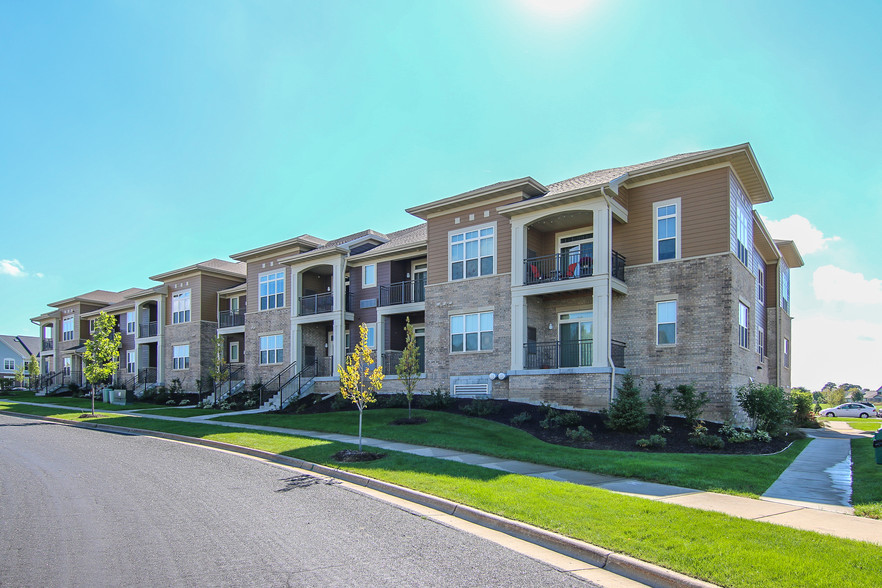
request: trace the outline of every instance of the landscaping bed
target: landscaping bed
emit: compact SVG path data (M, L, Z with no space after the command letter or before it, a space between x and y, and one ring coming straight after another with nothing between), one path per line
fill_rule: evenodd
M755 455L775 453L784 449L794 440L792 435L773 438L769 443L755 440L739 443L726 442L722 449L714 449L690 444L690 434L693 430L682 417L666 417L665 424L671 431L663 434L666 446L643 450L637 446L637 441L657 434L654 420L642 433L627 433L613 430L606 426L604 414L556 409L559 421L567 422L566 426L542 426L547 417L547 407L502 400L444 399L436 395L421 395L414 398L413 409L439 410L448 413L482 418L520 429L547 443L578 448L625 451L644 451L656 453L704 453L742 455ZM284 413L314 414L355 410L355 406L336 397L316 401L317 397L304 399L288 407ZM381 408L406 408L407 404L402 395L380 395L375 406ZM591 433L592 441L573 439L567 435L567 429L577 429L581 426ZM721 424L706 422L707 435L720 435Z

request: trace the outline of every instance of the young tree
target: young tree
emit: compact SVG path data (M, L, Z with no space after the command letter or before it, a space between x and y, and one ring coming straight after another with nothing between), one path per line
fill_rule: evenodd
M676 395L672 398L672 405L674 409L680 412L686 419L689 426L694 427L698 422L704 407L709 401L708 393L704 390L697 393L694 386L681 384L675 388Z
M19 386L23 386L25 378L25 365L23 361L19 367L15 369L14 374L14 378L16 382Z
M116 325L116 318L102 311L95 321L95 328L90 339L86 341L85 348L83 355L84 372L86 379L91 385L92 406L91 411L94 417L96 385L106 380L118 369L119 361L119 351L122 335L118 332L113 332Z
M214 404L218 402L217 393L218 387L222 385L227 379L229 375L229 366L224 357L224 340L222 336L216 336L213 340L214 349L212 365L208 373L212 379L214 394Z
M407 316L405 329L406 333L406 344L396 369L399 380L403 382L406 391L406 395L408 402L408 419L412 418L411 409L414 392L416 386L420 375L419 362L419 349L416 344L416 339L414 329Z
M622 385L618 388L616 397L610 404L608 415L608 425L615 430L631 432L642 432L648 424L648 417L645 410L645 405L642 399L640 390L631 374L625 374L622 380Z
M35 388L41 374L41 370L39 361L34 354L30 354L30 359L28 365L28 369L30 377L30 387Z
M360 339L353 353L346 358L345 365L338 365L337 370L340 377L340 389L342 396L356 405L359 411L359 451L362 451L362 422L363 410L367 405L376 401L375 393L381 389L384 376L380 367L376 365L372 350L367 345L367 327L363 322L360 326Z

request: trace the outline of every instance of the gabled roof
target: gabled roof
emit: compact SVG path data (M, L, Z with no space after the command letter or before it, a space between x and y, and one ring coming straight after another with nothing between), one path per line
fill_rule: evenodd
M320 246L325 245L328 241L306 234L283 241L263 246L242 252L230 255L231 258L238 261L247 261L252 258L270 254L297 246L307 249L313 249Z
M427 243L427 223L422 223L417 225L393 232L387 234L389 241L378 246L366 252L354 255L349 259L356 260L365 259L411 248L425 247Z
M8 347L22 358L27 358L31 355L39 355L40 351L40 338L31 336L0 335L0 340Z
M796 268L804 266L804 262L794 242L790 240L775 240L775 243L782 255L789 268Z
M239 262L231 262L218 259L215 258L185 267L158 274L150 277L151 280L160 281L167 281L181 275L194 272L205 272L224 275L235 278L244 278L246 274L246 264Z
M94 291L52 303L48 305L56 308L77 302L106 305L115 303L121 301L124 297L122 293L99 290ZM123 291L128 293L131 289Z

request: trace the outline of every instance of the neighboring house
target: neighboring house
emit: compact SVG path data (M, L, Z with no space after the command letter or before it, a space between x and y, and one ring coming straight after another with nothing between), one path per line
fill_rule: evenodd
M0 335L0 379L14 379L16 371L24 365L25 375L29 375L29 364L31 355L39 358L40 352L40 341L38 337L28 336L4 335Z
M791 359L790 270L804 265L794 242L772 240L754 207L773 199L749 143L588 173L547 186L530 177L502 182L407 209L425 223L387 234L369 230L328 241L307 234L230 256L239 263L212 260L152 277L163 285L105 303L120 317L135 312L139 335L123 344L126 354L135 349L135 370L154 370L147 376L167 384L177 377L190 391L207 376L213 352L209 339L222 335L225 358L248 384L282 379L307 366L315 372L318 392L333 392L338 385L335 368L352 349L362 322L387 378L383 391L401 391L393 371L403 348L405 321L414 325L423 362L422 392L439 387L457 395L479 395L596 410L608 407L618 378L629 370L649 386L656 381L666 387L692 383L711 394L708 418L726 418L735 412L734 390L752 380L789 388ZM34 320L44 328L60 329L75 300L54 304L58 310ZM92 317L99 307L79 311Z

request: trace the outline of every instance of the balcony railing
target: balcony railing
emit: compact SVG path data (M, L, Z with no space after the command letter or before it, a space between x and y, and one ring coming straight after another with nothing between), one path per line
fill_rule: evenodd
M403 351L391 350L387 350L382 353L382 366L384 375L397 375L397 367L403 354ZM420 354L418 359L419 363L419 372L424 373L425 371L423 354Z
M143 323L139 324L139 338L153 337L158 335L158 322L154 321L153 322Z
M625 368L625 350L626 344L623 342L615 340L611 340L611 355L614 366L618 368Z
M334 305L332 292L323 293L300 297L299 300L299 316L305 316L331 312ZM352 297L348 292L345 297L345 311L351 312L352 302Z
M528 342L524 345L524 369L554 369L574 367L590 367L593 363L593 340L578 340L576 341Z
M378 306L386 306L425 301L425 281L420 280L418 281L411 280L391 284L387 286L380 286L379 299Z
M218 327L223 328L243 326L245 322L245 311L241 310L236 311L228 310L220 311L218 317Z
M528 285L549 282L554 282L586 277L593 275L593 257L587 256L578 258L571 253L567 252L524 259L524 284ZM623 281L624 277L625 257L612 250L610 268L612 276Z
M149 384L153 384L157 383L157 368L143 368L138 370L137 377L137 384L140 385Z
M53 349L54 347L54 343L52 339L43 339L42 342L42 351L48 351Z

